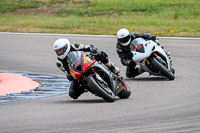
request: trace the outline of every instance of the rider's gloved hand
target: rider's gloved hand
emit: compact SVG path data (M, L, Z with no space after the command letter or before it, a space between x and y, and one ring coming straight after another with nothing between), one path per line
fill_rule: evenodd
M69 74L65 76L67 77L67 79L71 81L75 79Z
M90 45L90 51L92 54L96 54L98 50L98 49L93 46L95 45Z
M94 56L95 60L100 61L101 61L101 51L93 51L92 53Z
M151 35L150 39L154 41L158 40L156 39L158 38L154 35Z

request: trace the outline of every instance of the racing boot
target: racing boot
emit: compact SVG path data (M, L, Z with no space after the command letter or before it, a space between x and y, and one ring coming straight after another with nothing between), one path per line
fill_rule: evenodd
M105 66L109 68L114 74L118 75L120 73L120 69L113 64L115 63L112 63L109 59L108 63L105 64Z
M137 68L131 67L127 67L126 72L126 76L129 78L135 77L143 73L144 71L142 68L138 67Z
M137 67L137 69L136 67L133 71L133 77L135 77L143 73L144 72L142 68Z
M75 80L71 81L71 82L69 90L69 96L74 99L78 99L78 98L81 94L85 92L84 88L81 87L76 80Z

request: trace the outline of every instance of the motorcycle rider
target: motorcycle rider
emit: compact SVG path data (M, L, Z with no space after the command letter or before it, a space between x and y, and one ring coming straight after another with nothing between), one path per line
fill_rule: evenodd
M67 58L70 51L79 51L88 52L92 52L96 53L95 55L95 59L98 61L100 61L112 71L114 73L119 75L120 69L115 66L108 58L108 54L102 51L97 51L97 49L93 47L95 46L93 45L86 45L78 43L71 44L69 40L67 39L58 39L54 42L53 47L53 48L57 56L57 62L56 64L58 68L66 74L67 79L71 81L70 87L69 90L69 96L74 99L76 99L86 90L79 85L77 80L73 79L73 78L69 72L69 66L68 68Z
M129 78L134 77L144 72L143 71L141 68L136 68L136 64L132 59L133 55L131 51L135 49L130 45L133 40L137 38L142 38L146 40L152 40L158 43L157 40L156 36L152 34L148 33L141 34L133 33L131 34L129 31L129 30L122 28L124 29L120 29L117 33L117 42L116 47L119 58L120 56L121 62L124 66L128 66L126 68L126 76ZM167 53L168 57L170 53L168 51Z

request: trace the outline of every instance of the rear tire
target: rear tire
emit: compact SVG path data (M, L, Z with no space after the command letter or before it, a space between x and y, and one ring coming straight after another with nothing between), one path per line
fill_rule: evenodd
M151 62L154 67L158 70L162 72L169 80L174 80L175 78L175 77L172 72L171 72L167 69L154 58L153 57Z
M101 97L108 102L114 102L115 100L115 96L114 94L109 87L105 87L105 88L99 85L97 80L95 79L95 75L90 75L87 79L88 85L91 89L95 91L97 95Z

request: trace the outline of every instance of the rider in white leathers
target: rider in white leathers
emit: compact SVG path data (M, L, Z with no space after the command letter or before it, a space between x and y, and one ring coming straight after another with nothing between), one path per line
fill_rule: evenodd
M158 43L156 40L157 40L156 36L152 35L154 34L146 33L142 34L132 33L132 34L126 29L120 29L117 33L117 42L116 47L119 58L120 56L121 62L124 66L127 66L126 71L126 76L129 78L134 77L142 73L143 73L142 69L138 68L134 68L136 67L136 63L132 60L133 55L131 51L132 50L134 50L130 47L131 42L135 39L138 38L142 38L146 40L152 40ZM167 51L167 55L170 56L170 53L168 52Z

